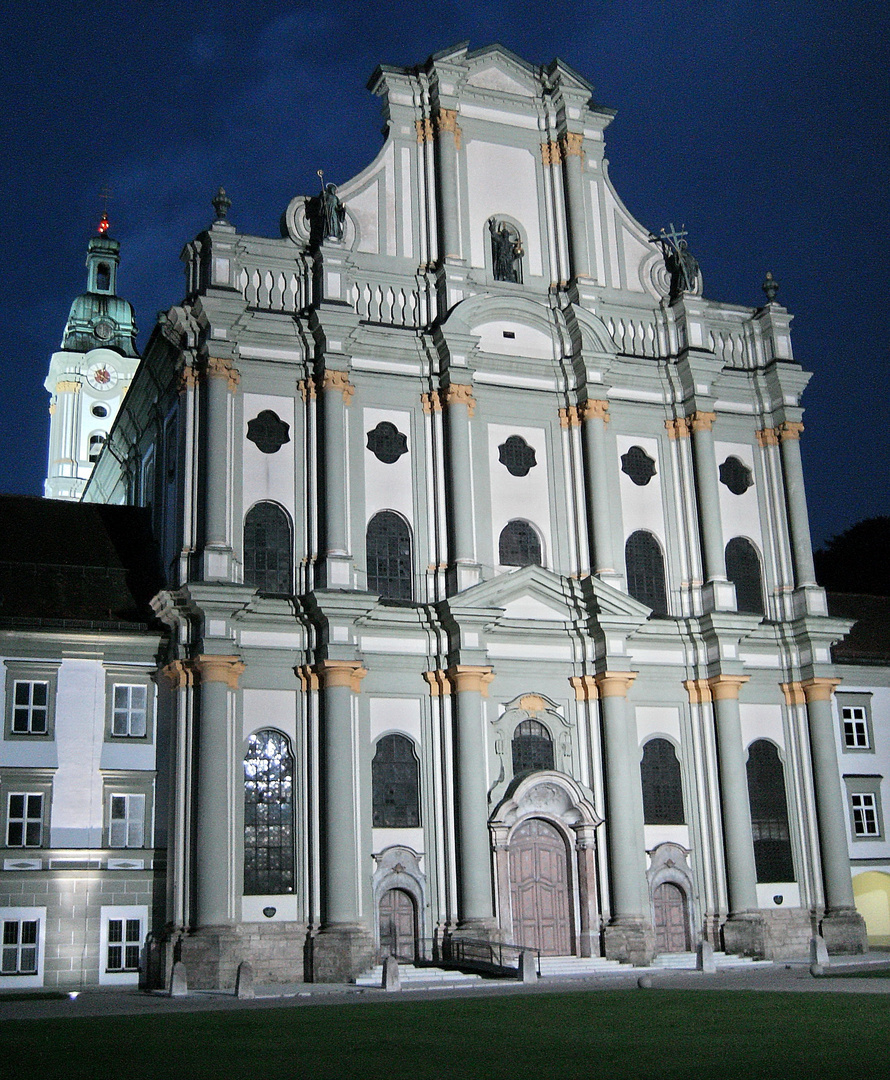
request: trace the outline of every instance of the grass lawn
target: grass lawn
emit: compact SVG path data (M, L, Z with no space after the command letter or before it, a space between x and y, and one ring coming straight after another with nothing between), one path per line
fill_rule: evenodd
M119 1076L131 1080L165 1077L223 1080L304 1080L486 1078L501 1078L641 1080L771 1078L810 1075L822 1080L885 1074L890 1044L890 995L635 990L333 1006L312 1006L198 1014L21 1021L0 1030L0 1057L5 1075L17 1080Z

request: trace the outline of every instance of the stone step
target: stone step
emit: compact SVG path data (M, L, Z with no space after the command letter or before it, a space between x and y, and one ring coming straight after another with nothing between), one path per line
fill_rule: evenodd
M681 953L660 954L653 959L651 966L655 968L688 970L696 968L697 961L696 952L684 952ZM758 965L771 965L772 961L762 960L756 960L750 957L739 956L716 950L713 954L715 964L718 969L729 968L748 967Z
M478 983L483 977L477 974L447 970L430 966L415 967L409 964L400 964L399 969L400 985L460 985ZM355 984L359 986L382 987L383 965L379 964L355 978Z
M540 971L542 977L551 977L563 975L580 975L629 970L628 965L622 964L618 961L601 957L548 956L542 956L540 960Z

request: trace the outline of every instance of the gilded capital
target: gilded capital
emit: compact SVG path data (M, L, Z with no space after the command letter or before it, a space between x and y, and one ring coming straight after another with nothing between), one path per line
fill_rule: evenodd
M552 141L541 143L541 148L542 162L544 166L550 166L560 164L562 160L562 153L558 142Z
M339 391L342 395L345 406L350 404L350 399L355 392L355 388L351 383L347 372L334 369L329 369L325 371L322 383L322 389L326 390Z
M369 673L358 661L345 661L328 659L320 662L316 669L321 688L347 687L355 693L359 693L361 680Z
M626 697L630 687L637 676L637 672L611 672L607 671L599 674L595 678L601 698L614 697Z
M583 157L583 133L568 132L564 135L560 137L559 143L564 157L574 156Z
M786 705L790 707L803 705L806 701L805 692L803 686L800 682L780 683L780 687L783 693Z
M599 696L599 690L597 684L596 679L593 675L571 676L569 681L575 692L576 701L585 701L596 700Z
M665 420L665 425L669 439L674 440L688 438L690 434L690 419L683 417Z
M683 684L687 692L691 704L696 705L709 704L712 700L712 691L708 680L704 679L685 680Z
M316 396L316 382L310 375L307 379L298 381L298 388L303 402L315 400Z
M778 431L774 428L765 428L754 432L758 443L762 447L778 445L779 440Z
M455 146L458 151L461 147L461 129L458 123L458 114L457 110L447 109L439 109L434 118L434 124L436 133L440 135L447 132L453 135Z
M226 378L228 385L228 389L234 392L240 383L240 374L230 358L208 356L205 365L205 371L208 378Z
M693 432L702 431L711 431L716 418L716 412L697 411L690 416L691 428Z
M300 682L300 687L303 692L317 691L319 688L319 679L317 671L309 665L301 665L294 668L296 675Z
M494 679L494 671L489 667L470 665L455 665L449 669L447 673L457 693L468 692L478 692L484 697L488 697L488 684Z
M431 697L449 696L451 693L451 684L445 671L439 670L425 671L422 676L429 686Z
M433 138L433 124L431 118L423 118L415 121L415 126L417 134L417 143L424 143L431 142Z
M194 390L199 380L199 374L197 369L191 366L183 366L178 375L178 392L183 393L189 391Z
M425 392L421 394L421 401L423 412L429 414L433 412L440 412L442 409L442 404L439 393L434 390L429 393Z
M81 392L81 383L73 380L63 380L56 383L56 393L72 393L77 394Z
M581 422L577 406L569 406L559 408L559 423L562 428L567 428L579 426Z
M725 674L719 674L707 680L714 700L738 700L740 687L750 680L750 676L746 675L741 676Z
M471 385L451 383L444 392L444 402L449 405L461 404L466 405L470 418L474 415L476 403L473 393L473 389Z
M807 704L823 701L829 701L835 689L840 683L841 679L821 677L815 677L801 682Z
M238 681L246 666L239 657L213 654L205 654L194 659L193 663L202 683L217 682L222 682L235 691L238 687Z
M794 439L799 440L801 434L804 430L804 426L802 422L786 421L779 425L778 431L780 440L783 441Z
M160 669L162 675L168 679L175 689L179 689L194 686L196 682L196 671L192 662L187 660L176 660L166 665Z
M592 420L597 419L607 424L610 421L608 400L596 399L589 399L580 406L582 420Z

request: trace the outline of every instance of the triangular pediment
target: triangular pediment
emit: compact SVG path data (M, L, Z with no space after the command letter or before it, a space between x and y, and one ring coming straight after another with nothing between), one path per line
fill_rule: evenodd
M534 97L534 90L526 83L521 82L501 66L494 64L490 64L472 73L467 80L468 86L526 97Z

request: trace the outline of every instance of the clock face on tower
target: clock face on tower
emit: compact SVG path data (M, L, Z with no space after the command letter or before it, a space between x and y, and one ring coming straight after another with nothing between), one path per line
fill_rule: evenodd
M114 368L109 364L105 362L101 362L93 365L87 370L86 376L88 384L95 390L110 390L114 388L118 380L118 375Z

